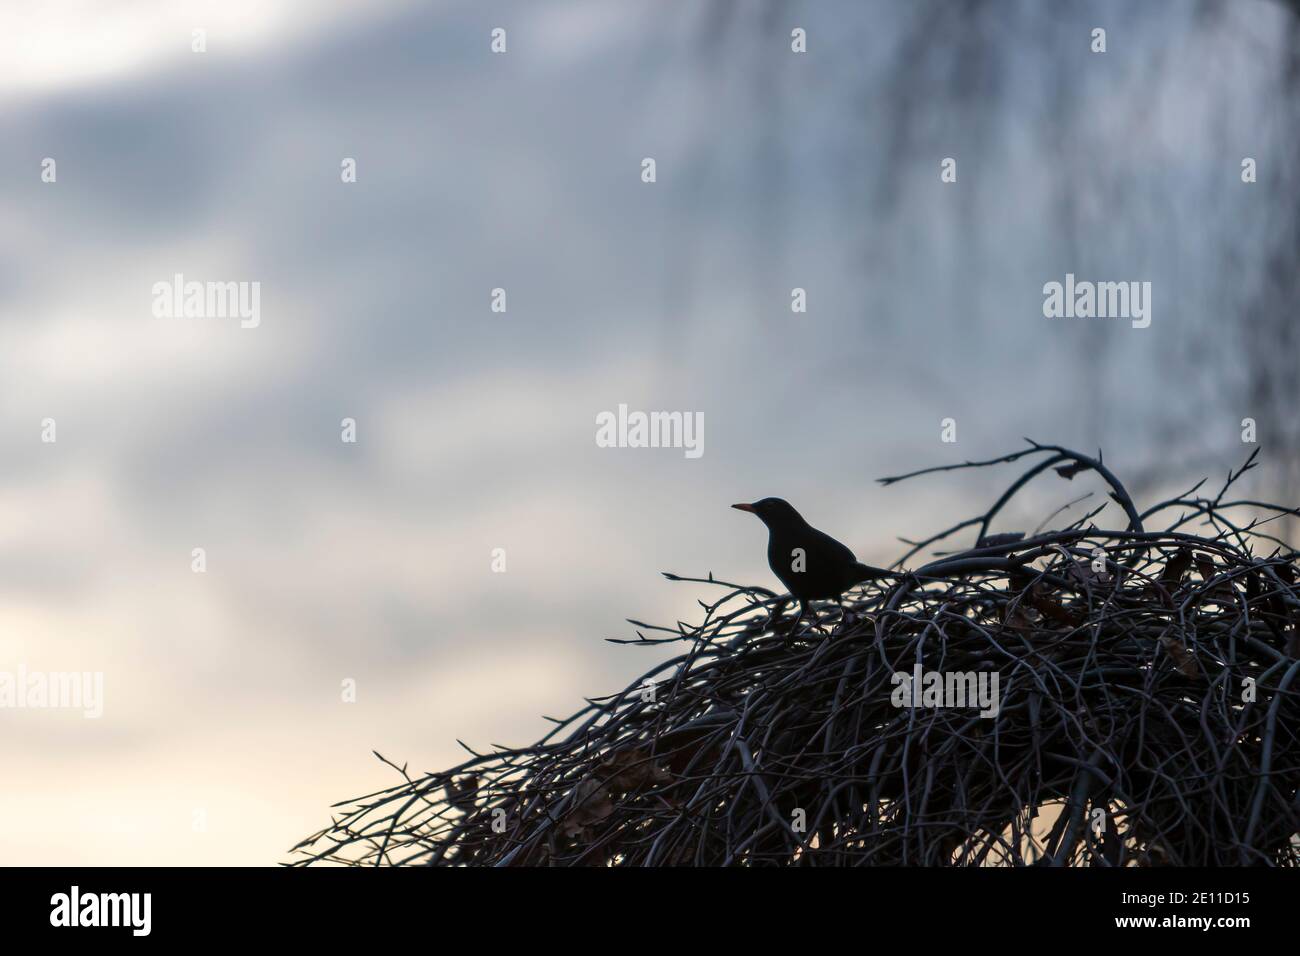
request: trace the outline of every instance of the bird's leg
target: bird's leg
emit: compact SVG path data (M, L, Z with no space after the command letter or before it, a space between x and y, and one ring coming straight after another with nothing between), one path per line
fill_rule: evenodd
M804 599L800 599L800 611L792 630L797 629L803 622L806 615L811 615L815 623L817 617L811 608L810 602Z
M763 629L772 629L782 616L789 601L783 600L770 609L769 614Z
M796 632L802 622L806 608L805 602L800 602L800 613L792 620L784 621L784 613L790 602L788 598L774 608L767 621L766 628L771 629L774 633L788 636Z
M822 622L817 613L810 600L808 601L801 601L801 611L799 620L801 621L806 613L811 618L812 622L811 630L815 631L821 634L829 635L831 632L829 628L824 628Z

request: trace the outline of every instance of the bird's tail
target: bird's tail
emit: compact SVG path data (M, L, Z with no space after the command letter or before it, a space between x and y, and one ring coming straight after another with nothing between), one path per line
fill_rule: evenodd
M854 566L855 577L853 583L855 584L883 578L896 578L905 576L899 572L892 571L865 564L857 561Z
M893 571L855 562L854 567L855 576L852 584L857 584L886 578L899 579L912 579L923 582L945 580L960 572L970 568L956 567L951 563L944 567L942 562L935 562L939 567L926 566L918 570ZM994 567L1000 567L1005 563L1005 559L978 559L981 563Z

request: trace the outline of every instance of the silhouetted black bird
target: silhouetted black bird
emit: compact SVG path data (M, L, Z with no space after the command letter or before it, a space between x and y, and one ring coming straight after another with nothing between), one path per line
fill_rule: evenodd
M731 507L758 515L769 529L768 558L770 568L801 606L801 616L809 610L809 600L840 599L844 591L858 583L883 577L900 577L897 573L860 563L848 547L809 525L789 503L782 499L768 497L750 504L736 504Z

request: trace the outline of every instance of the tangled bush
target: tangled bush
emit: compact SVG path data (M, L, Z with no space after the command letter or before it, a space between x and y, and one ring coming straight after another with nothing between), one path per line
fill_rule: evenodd
M638 623L636 645L682 648L618 694L594 699L531 746L479 754L446 771L412 779L346 804L331 826L299 844L295 863L445 865L1296 865L1300 860L1300 747L1297 743L1300 639L1295 553L1269 534L1268 521L1296 510L1226 496L1252 458L1210 499L1193 490L1140 512L1100 458L1031 442L1027 449L990 461L965 463L883 480L885 485L921 474L1035 460L987 512L914 545L899 564L957 534L974 531L974 547L941 556L885 587L870 585L800 621L789 597L712 579L678 578L722 589L697 625L661 628ZM1126 518L1122 531L1097 528L1098 507L1061 531L991 535L993 520L1029 481L1049 471L1069 480L1085 470L1099 474ZM997 675L997 713L982 717L977 707L899 707L898 678L919 666L929 672Z

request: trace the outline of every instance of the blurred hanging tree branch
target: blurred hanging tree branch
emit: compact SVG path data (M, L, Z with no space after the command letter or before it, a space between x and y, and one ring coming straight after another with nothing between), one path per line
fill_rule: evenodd
M906 4L835 5L835 36L815 35L817 49L859 50L854 72L835 76L836 88L815 95L842 97L843 143L825 149L855 149L856 162L829 155L823 165L861 226L864 285L888 270L909 220L897 218L912 205L901 175L916 159L961 152L970 169L988 169L1007 159L1007 143L1027 137L1043 160L1049 208L1041 212L1064 261L1083 275L1128 262L1141 271L1159 266L1187 284L1175 295L1161 288L1169 363L1151 371L1152 399L1140 414L1108 396L1107 377L1119 365L1115 337L1100 328L1066 328L1076 391L1090 395L1073 409L1092 443L1114 444L1114 428L1137 429L1152 465L1129 476L1138 492L1153 491L1175 453L1177 470L1203 470L1232 452L1245 417L1255 419L1268 462L1258 478L1267 498L1300 500L1300 315L1300 80L1300 0L1253 4L1214 0L1105 6L993 0L920 0ZM951 278L973 288L971 312L978 315L979 289L1004 251L987 239L987 224L1012 196L971 189L959 193L967 239ZM757 5L714 4L702 27L710 36L751 37L761 51L788 42L791 24L809 19L814 9L771 1ZM1171 142L1165 127L1182 102L1189 109L1184 137L1208 162L1188 171L1183 143ZM1089 30L1108 26L1112 59L1103 71L1086 68ZM758 202L776 202L781 190L780 162L764 160L759 166ZM763 94L770 125L789 131L796 118ZM1239 163L1246 155L1258 161L1258 183L1241 184ZM1289 517L1278 530L1289 541L1299 525ZM764 57L739 60L746 69L760 70ZM812 86L800 88L799 102L811 103ZM1221 82L1246 70L1245 85ZM1005 321L996 309L985 321Z

